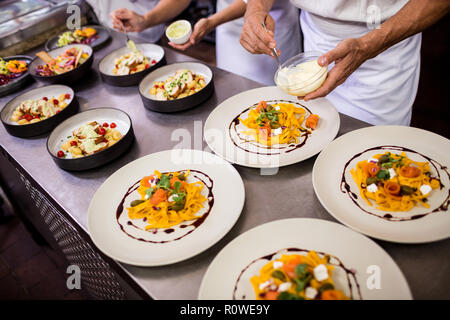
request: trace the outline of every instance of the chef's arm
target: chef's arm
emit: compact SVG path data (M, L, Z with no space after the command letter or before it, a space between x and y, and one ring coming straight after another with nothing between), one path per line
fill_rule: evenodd
M367 60L375 57L386 49L407 38L426 29L448 13L450 9L450 1L446 0L410 0L406 5L393 16L380 25L380 27L369 32L365 35L359 38L353 39L347 39L339 43L336 48L326 53L319 58L319 64L326 65L335 62L335 66L330 71L326 80L320 88L304 97L307 100L325 96L341 84L363 63Z
M130 10L122 8L114 11L109 14L113 22L113 27L119 31L123 32L123 28L125 28L127 32L140 32L146 29L169 21L181 13L185 9L189 6L190 0L160 0L156 6L153 9L142 15Z
M200 19L195 25L192 33L188 42L184 44L179 45L169 42L169 45L179 50L185 50L190 47L196 44L206 35L214 29L220 25L236 19L241 17L244 15L246 8L246 3L242 0L236 0L225 8L206 18Z

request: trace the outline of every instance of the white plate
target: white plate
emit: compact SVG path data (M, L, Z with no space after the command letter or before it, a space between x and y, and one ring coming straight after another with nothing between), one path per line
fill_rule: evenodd
M440 190L433 190L428 199L431 208L416 207L407 212L387 212L378 210L373 206L367 205L360 195L359 189L348 171L355 166L356 162L369 159L372 155L390 150L398 153L399 151L389 147L385 150L372 150L364 153L352 160L345 171L344 177L352 192L357 196L355 204L341 183L343 171L347 163L356 155L368 149L381 146L395 146L411 149L416 152L406 151L406 155L416 161L428 161L423 155L436 161L448 168L450 167L450 140L436 134L416 128L397 126L376 126L353 131L342 136L331 143L318 157L314 165L312 179L315 192L323 206L337 219L341 222L360 232L376 238L395 242L410 243L430 242L450 237L450 214L448 210L449 184L450 186L448 171L436 164L436 167L430 166L433 173L439 172L444 188ZM421 217L439 207L447 198L447 208ZM391 214L391 219L383 218L383 214Z
M336 287L348 295L353 291L355 299L373 299L412 299L411 293L402 272L386 252L370 239L339 224L323 220L306 218L296 218L275 221L261 225L246 232L229 243L214 259L208 269L202 281L199 292L199 299L218 299L229 300L233 298L251 300L256 299L253 289L250 283L250 277L258 273L260 268L269 260L260 260L260 258L288 248L295 248L327 253L339 259L346 269L355 271L354 276L349 276L352 286L348 287L347 273L340 268L336 268L333 277ZM367 282L369 278L369 284L374 284L369 277L374 274L379 271L380 277L380 287L369 289ZM356 285L355 278L360 287L359 291Z
M229 163L210 153L196 150L174 149L151 154L131 162L117 171L105 181L92 198L88 211L88 227L90 236L97 247L108 256L119 261L133 265L142 266L153 266L166 265L187 259L207 249L221 239L231 228L237 220L242 210L245 198L245 192L242 180L238 173ZM201 171L212 180L212 193L214 199L210 213L201 225L197 228L190 227L182 228L178 226L173 228L174 232L168 234L161 230L156 234L138 229L128 225L126 209L117 221L116 216L116 211L122 199L129 189L133 185L143 177L152 174L156 170L162 172L186 170L188 169ZM133 200L138 198L135 192L125 199L124 208ZM211 185L204 177L199 175L207 184ZM142 238L148 241L135 240L135 238ZM119 222L126 232L122 231ZM181 237L181 239L172 241L172 240ZM162 242L157 243L146 241Z
M334 139L338 132L340 124L339 115L334 106L327 100L322 98L307 102L301 101L279 90L276 86L253 89L240 93L224 101L211 112L205 124L204 137L209 146L215 153L233 163L249 167L264 168L275 168L288 165L302 161L311 157L318 153ZM263 100L274 103L282 100L307 108L307 116L311 113L318 114L320 118L317 128L312 133L301 147L286 144L275 146L271 149L264 148L264 146L254 143L245 143L236 138L236 131L232 123L234 119L246 109L258 103ZM243 125L239 124L236 129L244 129ZM302 145L305 137L297 143Z

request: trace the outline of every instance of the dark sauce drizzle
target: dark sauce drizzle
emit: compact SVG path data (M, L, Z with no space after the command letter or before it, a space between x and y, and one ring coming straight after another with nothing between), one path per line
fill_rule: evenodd
M363 299L362 298L360 290L360 286L356 278L356 271L346 268L340 259L332 255L328 255L333 259L337 260L337 263L332 263L330 258L329 264L342 268L346 273L347 282L349 287L350 295L350 299L354 299L353 293L352 279L354 281L359 298L359 299ZM286 248L265 256L258 258L254 260L242 270L238 277L237 281L236 281L233 293L233 300L237 300L236 296L237 288L242 276L248 269L251 265L258 261L263 260L271 261L274 257L276 255L282 252L303 252L307 253L311 251L311 250L296 248ZM326 253L315 251L321 255L326 255ZM245 295L243 295L241 299L245 299Z
M208 210L199 218L193 221L192 223L180 225L180 228L186 228L192 226L193 228L186 233L179 237L174 239L161 241L147 240L149 239L139 238L133 235L126 231L124 227L119 221L119 219L124 210L123 206L125 201L129 195L136 191L139 186L140 180L135 183L128 189L118 206L116 212L116 219L119 226L122 231L130 237L136 240L151 243L157 244L166 243L179 240L191 233L199 227L206 219L211 211L214 204L214 197L212 192L213 186L213 180L209 176L202 172L197 170L190 170L191 173L198 173L206 177L209 183L207 183L197 175L193 175L194 177L203 182L204 186L208 189L208 196L206 197L209 205ZM128 221L126 224L140 230L145 230L132 223L132 221ZM172 227L167 229L163 229L164 233L169 234L175 231ZM159 229L152 229L149 231L153 234L157 234ZM184 170L180 172L187 172L187 170Z
M295 150L304 146L308 138L312 132L309 130L299 128L304 133L299 136L304 138L302 142L298 144L291 144L288 146L281 146L283 145L275 146L267 146L259 144L254 141L246 139L237 131L236 126L239 125L239 117L253 108L257 106L257 103L248 108L243 111L233 119L229 126L228 131L231 140L236 147L247 152L262 155L278 155L282 152L266 152L252 151L244 148L240 145L243 143L248 143L252 145L261 149L274 150L280 150L289 149L283 152L287 153ZM276 103L280 102L296 104L299 105L305 109L311 114L313 113L305 106L299 103L285 100L271 100L266 103ZM232 131L234 131L241 142L239 143L233 138Z
M363 211L367 213L386 220L393 221L407 221L419 219L424 217L432 213L442 211L447 211L450 203L450 189L447 197L441 205L433 210L429 212L423 214L419 214L408 217L393 217L391 214L387 213L382 216L373 213L363 208L357 201L358 197L355 193L350 190L350 186L347 182L345 178L345 174L350 163L355 159L359 157L363 154L369 151L378 150L390 150L403 151L417 154L421 156L431 163L437 173L437 177L433 178L438 180L440 184L441 191L444 187L441 180L441 176L438 167L447 174L450 180L450 173L447 167L432 159L418 152L408 148L397 146L378 146L371 148L367 149L353 156L346 164L343 171L340 185L340 189L342 193L346 193L355 205L359 207Z

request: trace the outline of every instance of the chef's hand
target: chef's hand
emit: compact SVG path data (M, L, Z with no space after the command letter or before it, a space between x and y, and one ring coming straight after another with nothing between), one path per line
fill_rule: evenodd
M244 21L244 25L242 29L240 40L241 45L248 51L253 54L266 54L272 56L271 49L276 47L276 43L274 38L275 22L271 16L265 12L259 11L245 17ZM263 20L266 26L267 32L262 25Z
M183 44L176 44L172 42L167 43L174 48L183 51L201 41L205 35L212 31L214 27L211 22L208 18L201 18L195 25L192 33L190 37L189 41Z
M338 86L345 82L345 81L361 64L369 58L367 53L361 40L359 39L349 38L351 39L346 39L341 42L332 50L322 55L318 60L319 65L326 66L334 62L335 64L333 68L329 71L326 79L320 88L308 94L304 98L299 96L299 100L303 98L306 101L320 97L324 97L327 95Z
M112 20L114 28L121 32L123 32L124 27L127 32L140 32L146 29L147 25L145 17L142 15L140 15L133 11L126 9L122 8L109 13Z

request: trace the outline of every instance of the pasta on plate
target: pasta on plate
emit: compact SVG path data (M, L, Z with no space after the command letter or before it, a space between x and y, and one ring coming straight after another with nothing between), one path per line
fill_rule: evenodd
M404 152L397 154L387 152L383 154L377 154L367 160L359 161L354 169L349 170L360 191L361 196L371 207L375 203L377 209L385 211L408 211L415 207L420 205L429 209L428 198L434 189L440 188L440 184L439 180L433 177L428 162L419 162L409 159Z
M292 143L296 143L303 132L307 131L307 128L314 130L317 126L319 119L318 115L312 114L307 117L306 110L291 103L287 103L281 102L273 104L267 104L266 101L261 101L257 106L251 109L246 119L239 118L239 122L249 129L239 132L250 137L258 143L268 146ZM305 121L305 126L302 125Z
M261 268L258 275L253 276L250 280L254 290L257 300L348 300L349 298L340 290L336 289L331 276L335 267L329 263L330 256L326 255L320 256L314 251L309 251L306 255L296 254L284 254L278 259L270 261Z
M199 211L204 207L203 203L207 200L201 193L205 185L200 181L188 182L190 175L190 171L184 172L177 172L161 173L155 170L153 175L147 176L141 179L137 191L142 198L132 201L128 209L128 217L131 219L144 219L148 223L145 228L146 230L156 228L169 228L179 224L184 221L194 220L200 218Z

